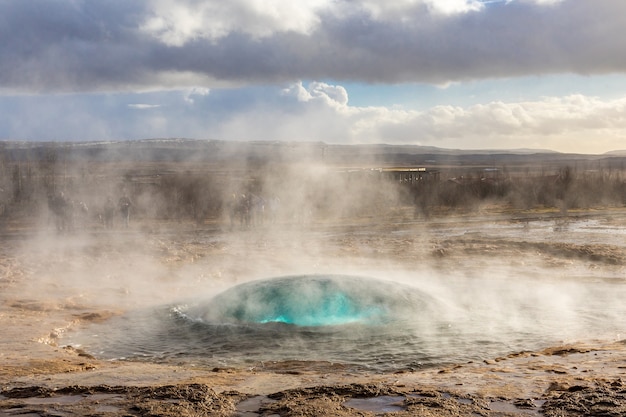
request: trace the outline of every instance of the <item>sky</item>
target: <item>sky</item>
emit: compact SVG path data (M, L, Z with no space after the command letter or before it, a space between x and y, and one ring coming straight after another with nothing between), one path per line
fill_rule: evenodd
M305 0L0 0L0 140L41 141L89 141L182 138L248 141L311 141L332 144L406 144L458 149L548 149L563 152L598 154L626 148L626 0Z

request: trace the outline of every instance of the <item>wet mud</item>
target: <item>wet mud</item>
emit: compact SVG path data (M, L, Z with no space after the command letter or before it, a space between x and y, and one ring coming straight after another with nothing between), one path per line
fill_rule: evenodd
M623 416L626 411L626 385L620 377L612 380L598 379L571 384L566 382L553 382L541 396L530 398L499 396L491 398L461 390L448 391L434 388L408 387L404 385L368 384L327 385L293 389L262 395L252 395L232 390L217 392L211 388L210 383L202 384L198 383L142 387L97 385L87 386L73 385L55 389L38 386L30 386L3 390L1 396L2 414L8 416L98 415L121 416L316 416L322 415L345 416L370 416L391 414L395 416L541 416Z

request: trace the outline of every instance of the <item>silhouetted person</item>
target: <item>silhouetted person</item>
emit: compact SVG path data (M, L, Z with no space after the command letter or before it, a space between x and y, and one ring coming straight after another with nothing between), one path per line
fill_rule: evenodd
M60 232L69 231L70 227L71 213L70 206L69 202L64 193L62 191L57 194L49 196L48 202L49 208L53 215L54 215L56 228Z
M129 221L131 202L129 198L125 195L123 195L119 200L119 207L124 226L127 227L129 226Z

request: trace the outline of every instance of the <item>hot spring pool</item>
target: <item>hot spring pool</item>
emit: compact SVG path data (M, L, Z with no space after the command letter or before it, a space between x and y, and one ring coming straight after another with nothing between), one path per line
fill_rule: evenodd
M410 285L367 277L336 275L306 275L273 278L240 284L208 299L192 300L129 313L99 324L93 324L67 335L66 343L81 348L102 359L181 363L212 367L218 366L241 367L260 366L265 363L293 361L339 363L353 367L377 371L389 371L488 358L516 351L548 346L582 331L588 337L595 334L601 337L624 329L623 312L612 303L608 310L606 300L626 295L623 284L603 290L601 286L588 289L594 296L583 302L576 297L559 303L558 310L548 297L544 300L516 296L524 284L508 284L487 294L475 283L476 289L456 288L463 293L452 298L430 293ZM501 298L497 304L488 302L494 294ZM569 308L562 312L563 304Z

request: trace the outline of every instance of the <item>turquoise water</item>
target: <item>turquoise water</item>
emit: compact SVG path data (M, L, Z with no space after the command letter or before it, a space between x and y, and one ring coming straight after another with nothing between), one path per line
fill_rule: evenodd
M65 343L80 347L101 359L122 360L139 360L213 367L265 367L272 363L320 363L337 364L370 371L391 371L490 358L516 351L537 349L581 337L614 337L623 332L626 325L626 306L622 301L626 295L626 285L590 282L567 295L565 283L541 284L537 281L524 281L476 279L451 282L447 294L450 299L435 297L413 286L373 278L338 275L303 275L267 279L237 285L211 298L192 300L129 313L67 335Z
M434 300L429 300L423 293L419 300L415 288L406 293L407 287L401 286L405 291L399 291L399 284L370 279L335 275L326 276L303 276L278 278L243 284L230 289L210 300L185 309L185 315L211 323L281 323L311 327L344 325L356 323L374 325L393 320L398 309L403 306L409 309L428 306Z

